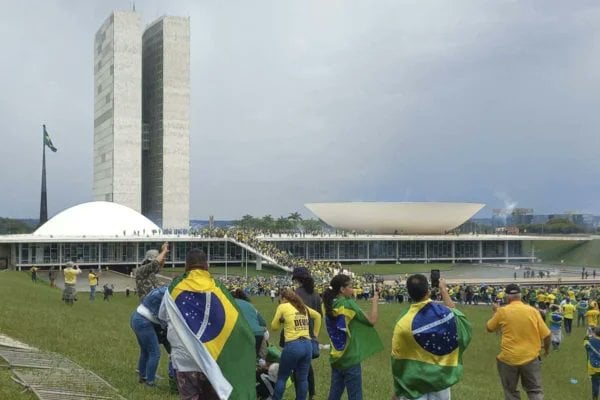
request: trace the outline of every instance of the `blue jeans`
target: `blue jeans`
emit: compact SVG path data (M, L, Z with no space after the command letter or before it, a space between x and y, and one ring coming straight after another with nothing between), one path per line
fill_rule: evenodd
M348 400L362 400L362 381L361 364L356 365L343 370L332 367L331 382L328 400L340 400L345 388L347 390Z
M160 357L160 349L157 335L151 322L136 312L134 312L131 318L131 326L136 336L140 349L140 355L138 363L138 369L141 378L145 379L148 384L152 384L155 383L156 372Z
M95 300L96 285L91 285L90 288L90 294L89 299L93 301L94 300Z
M596 374L591 376L592 390L592 396L594 400L597 400L599 395L600 389L600 374Z
M312 344L310 340L300 339L285 343L282 353L279 366L279 370L273 396L273 400L281 400L285 390L286 382L294 370L296 374L296 400L306 400L308 391L308 373L312 358Z

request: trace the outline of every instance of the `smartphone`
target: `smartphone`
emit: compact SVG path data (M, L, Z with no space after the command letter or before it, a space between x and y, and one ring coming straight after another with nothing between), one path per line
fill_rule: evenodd
M433 288L437 288L439 287L440 271L439 269L432 269L430 275L431 285Z

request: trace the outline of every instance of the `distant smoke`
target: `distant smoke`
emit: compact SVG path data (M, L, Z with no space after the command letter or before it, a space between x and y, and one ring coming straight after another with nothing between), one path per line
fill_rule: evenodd
M508 216L510 216L519 203L513 200L507 193L503 192L495 192L495 196L502 201L504 205L500 212L495 215L496 217L501 218L505 223Z

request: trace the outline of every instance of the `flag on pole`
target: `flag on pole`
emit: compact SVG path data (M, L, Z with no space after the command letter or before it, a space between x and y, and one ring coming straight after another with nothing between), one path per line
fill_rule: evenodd
M53 144L46 129L46 126L44 125L43 124L44 141L44 145L48 146L48 148L54 152L58 151L57 150L57 149Z
M255 350L255 338L249 326L228 291L220 283L215 281L207 271L195 269L174 280L171 284L163 300L170 323L179 338L200 370L206 375L217 395L223 400L256 400L255 378L256 357Z

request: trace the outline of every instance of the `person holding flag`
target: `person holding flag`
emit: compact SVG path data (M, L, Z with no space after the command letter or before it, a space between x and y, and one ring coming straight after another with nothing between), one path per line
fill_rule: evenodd
M256 398L255 382L256 359L254 334L228 290L211 276L208 270L207 256L202 250L194 248L187 253L184 274L173 280L163 298L158 317L167 322L167 338L171 345L171 358L176 374L179 393L182 400L202 399L207 400L252 400Z
M393 399L447 400L451 398L451 387L459 381L463 374L462 356L472 337L472 326L461 311L456 310L454 302L450 298L445 280L439 279L439 291L443 300L443 304L431 301L428 279L420 273L409 277L406 284L408 293L413 301L412 305L401 313L394 328L392 339L391 363L395 395Z
M342 273L331 278L330 285L323 294L326 328L331 341L330 356L330 362L332 373L328 400L339 400L346 389L349 400L362 400L362 381L361 362L367 358L383 349L383 345L374 327L378 317L378 310L379 292L375 290L372 299L370 313L366 315L353 298L353 287L351 277Z

